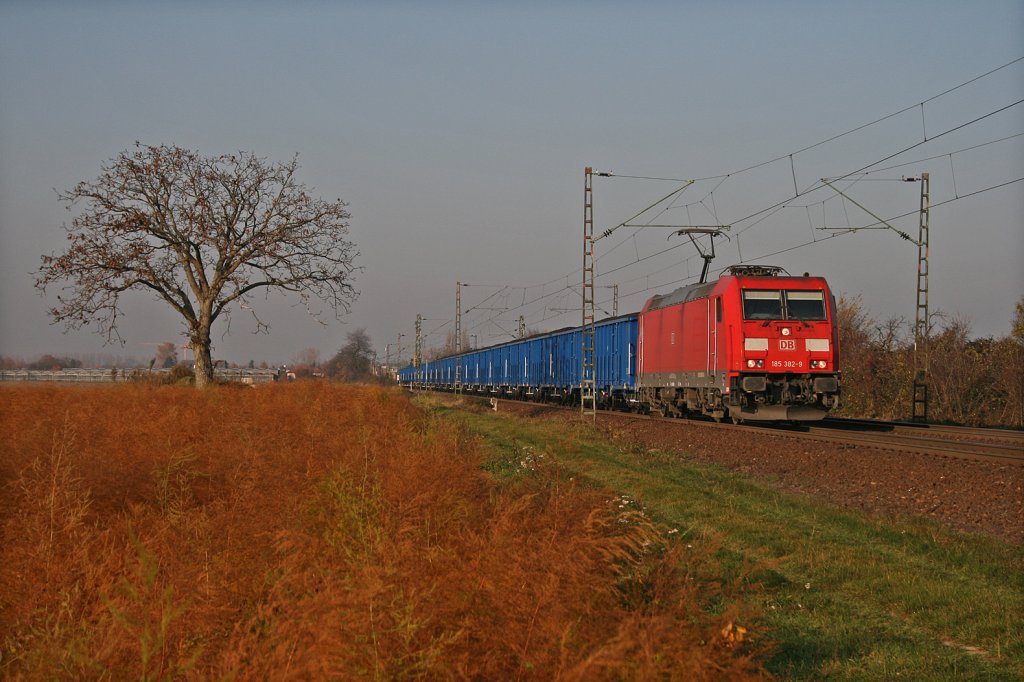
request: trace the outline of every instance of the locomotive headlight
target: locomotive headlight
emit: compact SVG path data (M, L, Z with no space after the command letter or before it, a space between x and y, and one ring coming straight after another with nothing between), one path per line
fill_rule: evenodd
M748 368L764 368L764 359L748 359L746 363Z
M825 369L828 363L824 360L812 360L810 364L812 369Z
M787 327L783 327L781 330L781 334L784 336L788 336L791 334L791 330Z

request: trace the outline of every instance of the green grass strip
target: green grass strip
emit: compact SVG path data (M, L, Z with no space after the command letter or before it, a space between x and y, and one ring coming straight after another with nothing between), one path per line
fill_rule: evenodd
M499 477L516 475L537 452L556 459L567 471L640 501L650 516L679 531L682 541L697 542L708 533L719 537L738 565L744 556L770 565L756 576L764 590L752 592L779 647L768 667L782 678L874 680L1024 679L1024 551L989 539L958 533L921 519L881 519L847 511L803 497L786 494L723 469L667 454L619 446L585 429L570 429L556 421L530 421L506 415L455 410L433 406L434 410L450 414L483 439L488 458L487 469Z

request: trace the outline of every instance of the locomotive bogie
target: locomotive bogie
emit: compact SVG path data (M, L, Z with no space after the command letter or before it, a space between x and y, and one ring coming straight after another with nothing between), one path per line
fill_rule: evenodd
M814 376L806 375L740 375L730 390L730 413L735 418L749 420L814 420L823 418L828 411L838 406L839 400L837 379L832 376Z

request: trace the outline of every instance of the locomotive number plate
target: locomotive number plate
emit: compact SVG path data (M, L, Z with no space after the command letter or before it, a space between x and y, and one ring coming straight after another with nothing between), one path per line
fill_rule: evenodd
M795 351L797 345L796 340L792 339L784 339L779 341L779 349L782 351Z

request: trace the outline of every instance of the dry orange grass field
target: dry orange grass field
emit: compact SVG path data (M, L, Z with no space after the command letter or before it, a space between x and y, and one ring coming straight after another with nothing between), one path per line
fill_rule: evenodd
M482 471L480 447L449 422L431 417L395 390L302 382L256 389L232 388L14 386L0 388L0 424L5 440L0 466L0 672L6 678L210 678L651 679L711 679L761 677L762 640L732 624L742 613L707 555L700 559L666 541L664 532L643 519L619 517L609 493L577 486L553 470L500 483Z

